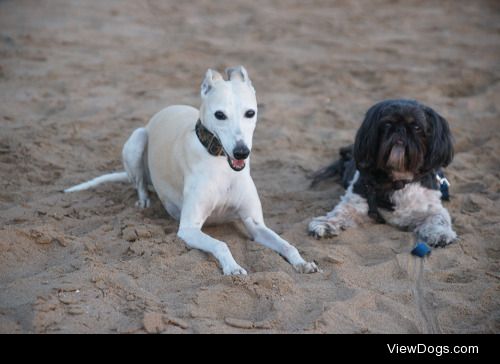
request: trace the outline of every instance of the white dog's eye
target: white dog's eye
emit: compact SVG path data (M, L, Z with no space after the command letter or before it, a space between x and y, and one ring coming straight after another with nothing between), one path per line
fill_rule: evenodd
M249 111L248 109L245 113L245 117L248 118L253 118L255 114L255 111L251 109Z
M225 112L220 111L216 111L214 114L214 117L215 115L216 119L221 120L226 120L227 118L227 116L223 113Z

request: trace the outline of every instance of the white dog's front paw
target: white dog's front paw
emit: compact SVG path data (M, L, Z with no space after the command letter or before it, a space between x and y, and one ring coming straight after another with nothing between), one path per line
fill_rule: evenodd
M240 266L236 264L236 265L227 266L223 268L223 271L224 275L247 275L247 271Z
M317 217L312 220L309 224L308 231L309 229L309 234L313 236L317 239L324 237L335 236L339 234L340 227L331 220L325 216Z
M314 262L303 262L305 263L300 263L293 266L295 270L299 273L311 273L320 272L320 270Z
M144 199L136 201L135 206L140 208L142 209L150 207L150 200L151 199L147 198L145 199Z

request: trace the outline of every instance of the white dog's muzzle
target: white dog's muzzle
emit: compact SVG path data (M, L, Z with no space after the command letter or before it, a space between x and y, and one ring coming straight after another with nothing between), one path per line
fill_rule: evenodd
M218 137L207 129L202 123L200 119L197 122L195 129L197 137L202 144L212 156L226 156L230 167L236 171L240 171L244 169L246 165L245 160L249 157L250 151L246 145L239 141L233 151L234 159L224 149Z

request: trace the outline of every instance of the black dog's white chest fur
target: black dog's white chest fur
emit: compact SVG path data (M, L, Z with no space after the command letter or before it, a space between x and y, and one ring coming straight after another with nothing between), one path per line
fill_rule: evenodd
M406 185L403 189L391 192L390 199L393 206L392 210L381 208L379 211L388 223L403 228L414 229L417 225L421 224L426 217L432 214L442 213L444 209L441 202L441 191L427 188L420 183L412 183Z

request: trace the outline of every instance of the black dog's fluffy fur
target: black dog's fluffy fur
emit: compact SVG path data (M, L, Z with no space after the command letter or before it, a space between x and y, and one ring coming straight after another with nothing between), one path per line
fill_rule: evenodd
M368 213L375 221L383 223L384 221L377 208L393 209L389 198L393 192L404 187L408 183L419 182L424 186L431 189L440 189L436 180L436 174L449 164L453 158L453 141L447 121L431 108L412 100L398 99L396 100L387 100L377 103L368 110L361 126L357 133L354 145L340 149L340 159L313 174L312 186L327 178L337 175L341 176L342 184L346 189L358 169L361 176L353 187L353 191L367 199L369 209Z

